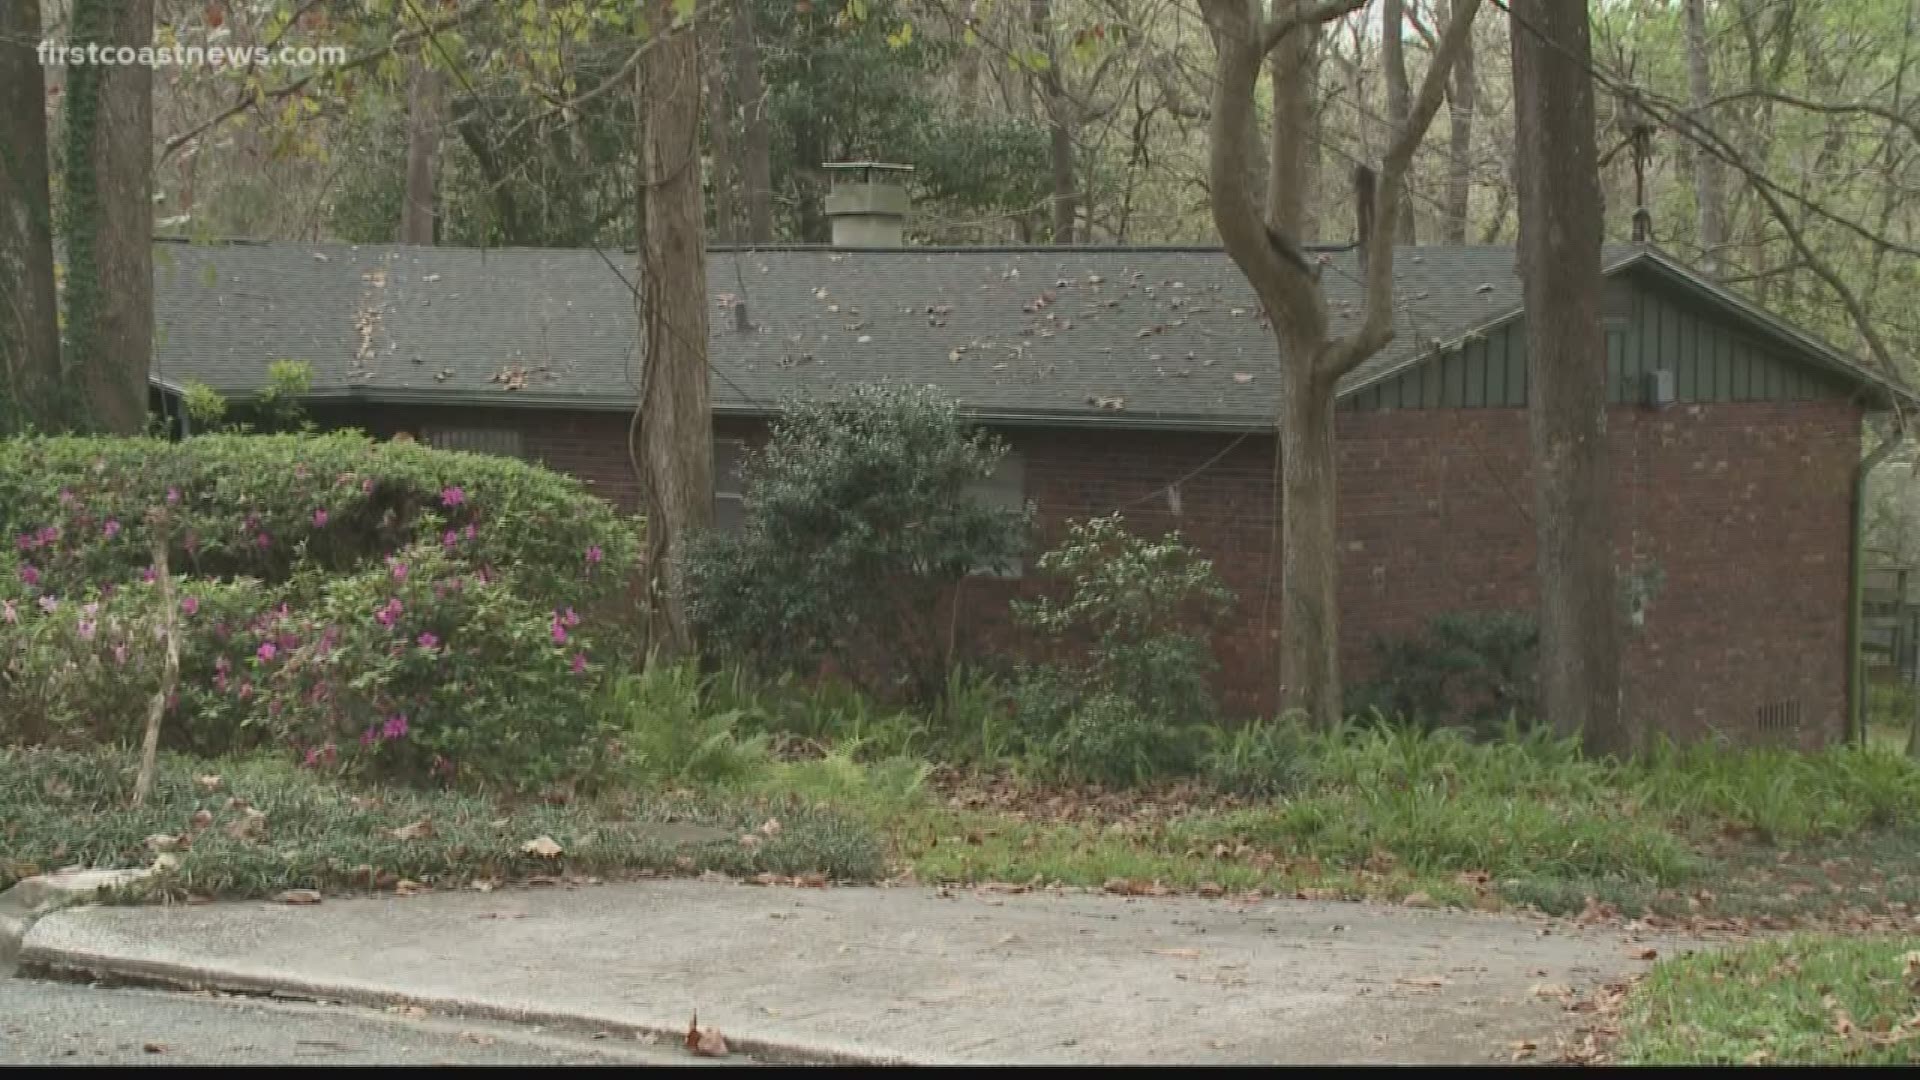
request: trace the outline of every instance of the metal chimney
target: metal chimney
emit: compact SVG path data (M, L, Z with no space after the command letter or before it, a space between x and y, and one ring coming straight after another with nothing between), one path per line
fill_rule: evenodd
M904 246L904 225L911 203L904 183L913 170L911 165L861 161L823 164L830 177L830 189L824 204L825 212L831 222L833 246L841 248L895 248Z

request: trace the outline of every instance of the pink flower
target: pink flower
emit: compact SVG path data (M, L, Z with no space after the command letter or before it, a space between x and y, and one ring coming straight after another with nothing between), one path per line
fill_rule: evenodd
M95 635L96 629L96 624L92 621L84 618L78 621L77 627L77 631L82 640L91 641Z
M396 598L390 598L386 605L375 611L375 619L384 627L391 629L397 617L403 610L401 602Z
M470 522L465 529L465 535L468 540L474 540L477 536L477 530L476 525Z
M56 542L60 535L60 530L57 526L49 525L41 529L38 534L38 540L41 545L50 545Z
M274 659L278 652L277 646L272 642L263 642L255 652L262 662L270 662Z
M452 530L448 530L443 533L442 542L444 547L451 548L456 545L458 538L458 534Z
M328 521L329 516L326 508L316 508L312 514L313 523L316 528L324 528Z
M243 700L252 698L254 692L254 688L250 682L243 681L240 686L237 695Z
M408 720L404 714L397 714L385 720L381 734L384 739L398 739L407 735L409 729Z
M31 532L23 532L16 539L16 546L19 551L28 551L39 545L36 536Z
M165 498L166 503L170 505L178 503L181 498L181 494L178 488L170 486L167 490Z
M577 653L572 657L571 668L572 672L577 675L584 673L587 663L587 659L585 653Z
M37 569L30 564L23 564L19 570L19 577L28 587L36 586L40 580L40 575Z
M430 632L424 632L419 635L417 640L419 645L423 648L431 650L437 648L440 642L436 635Z
M450 508L465 503L465 492L458 486L450 486L443 489L441 493L441 506Z
M371 746L376 741L377 735L377 730L375 726L369 725L362 734L360 738L360 742L362 746Z
M562 644L566 642L567 638L566 630L558 617L555 617L550 624L550 629L552 640L555 644Z
M64 505L70 505L75 501L72 492L66 488L62 488L59 493L59 501Z
M586 552L586 559L589 564L597 564L601 562L603 557L602 549L597 545L590 545Z
M122 528L117 520L109 518L103 525L103 533L106 539L111 540L117 537Z
M395 581L402 582L406 580L409 570L408 564L390 558L389 562L391 575Z
M156 573L154 567L149 566L142 569L140 573L142 581L146 583L153 583L156 579Z
M38 600L38 606L46 613L53 613L59 606L56 597L50 596L41 596Z
M264 549L270 546L271 542L270 536L267 533L263 532L256 536L255 542L258 547Z
M191 616L196 614L199 608L199 602L196 596L189 595L183 598L181 602L181 608L184 614Z
M567 607L561 617L565 625L570 628L578 625L580 620L571 607Z

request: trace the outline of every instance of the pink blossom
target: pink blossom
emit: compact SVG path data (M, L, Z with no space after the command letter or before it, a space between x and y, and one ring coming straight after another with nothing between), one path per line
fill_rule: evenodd
M75 500L73 495L70 489L62 488L59 493L59 501L64 505L71 505Z
M23 583L30 587L35 586L40 582L40 572L30 564L23 564L20 568L18 574Z
M96 624L90 620L83 618L77 623L77 631L82 640L90 641L94 638L96 630Z
M578 625L580 620L571 607L567 607L561 617L565 625L570 628Z
M255 537L255 542L258 547L264 549L270 546L271 542L270 536L266 532L261 532Z
M377 734L375 726L369 725L365 730L360 737L360 742L362 746L371 746L376 740Z
M451 548L456 545L458 538L458 534L452 530L448 530L443 533L442 542L444 547Z
M50 545L56 542L61 534L58 526L50 525L41 529L38 534L38 540L41 545Z
M181 608L184 614L191 616L196 614L199 608L199 602L196 596L189 595L183 598L181 602Z
M407 717L403 714L397 714L385 720L382 730L382 737L386 739L398 739L404 737L408 733L409 727Z
M419 635L417 640L419 645L423 648L431 650L437 648L440 642L436 635L430 632L424 632Z
M115 519L110 518L103 524L103 534L107 540L111 540L117 537L121 530L119 522Z
M167 490L165 498L166 503L170 505L178 503L181 498L181 494L178 488L170 486Z
M262 662L270 662L274 659L278 652L277 646L272 642L263 642L255 652Z
M156 580L156 573L154 567L149 566L143 568L140 573L143 582L151 584Z
M37 539L34 533L30 532L22 532L16 539L16 546L19 551L28 551L39 545Z
M585 653L577 653L572 657L571 667L573 674L579 674L584 673L587 663L587 659Z
M89 602L84 604L81 610L83 617L92 618L97 615L99 608L98 602Z
M396 598L392 598L381 608L376 610L375 619L384 627L391 628L394 624L396 617L404 611L401 602Z
M458 486L450 486L443 489L441 493L441 506L450 508L465 503L465 494L462 488Z
M409 570L408 564L389 558L389 562L391 575L395 581L402 582L406 580Z
M586 559L589 564L597 564L601 562L603 557L602 549L597 545L591 545L587 548L586 555Z
M316 508L313 512L312 518L315 528L324 528L328 522L329 516L328 511L324 508Z
M244 700L253 697L254 689L251 683L243 680L237 692L238 697Z
M38 600L38 606L46 613L51 613L58 609L58 600L54 597L49 595L47 596L41 596Z
M553 642L556 644L562 644L566 642L567 636L566 630L558 617L555 617L550 624L550 630Z
M477 536L477 529L475 524L470 522L465 529L465 535L468 540L474 540Z

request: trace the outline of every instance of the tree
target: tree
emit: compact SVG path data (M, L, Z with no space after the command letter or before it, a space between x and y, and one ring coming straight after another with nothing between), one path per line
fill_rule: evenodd
M1540 589L1541 704L1557 733L1579 736L1594 753L1629 753L1635 745L1621 712L1619 694L1620 601L1616 592L1606 426L1606 355L1600 319L1602 231L1588 17L1585 0L1510 0L1519 231L1518 257L1527 317L1529 400Z
M426 54L433 46L428 42L415 62L408 91L408 135L407 160L399 237L400 243L429 246L435 243L438 210L439 142L444 119L444 76L429 62Z
M145 429L153 331L152 278L152 72L145 64L76 65L67 72L64 239L66 247L65 377L78 385L84 396L83 425L119 434L135 434ZM152 43L152 0L73 0L70 40L73 44L139 48Z
M700 142L702 79L697 38L689 29L675 29L677 0L651 0L646 9L655 37L639 63L641 221L638 314L645 345L637 426L651 578L650 639L666 656L685 655L693 650L693 635L680 589L672 587L672 576L694 535L711 524L712 464L704 223Z
M1474 44L1470 35L1455 62L1449 92L1449 133L1445 236L1446 244L1467 244L1473 159L1472 152L1474 112L1476 105L1476 81Z
M1051 221L1052 241L1056 244L1074 244L1079 201L1074 149L1075 106L1066 95L1053 33L1051 0L1028 0L1030 28L1039 52L1028 65L1034 70L1042 93L1043 109L1049 132L1049 156L1051 183Z
M733 0L732 30L733 68L733 89L742 111L742 137L740 151L740 176L745 207L746 240L753 244L769 244L773 238L772 213L771 140L768 126L766 98L753 16L752 0Z
M1411 92L1404 54L1404 38L1406 15L1404 0L1383 0L1381 8L1382 62L1384 68L1387 96L1386 120L1389 132L1396 132L1406 127L1411 107ZM1392 226L1397 243L1408 245L1416 243L1416 224L1411 194L1403 190L1394 207Z
M1364 6L1364 0L1297 0L1283 17L1256 20L1242 0L1200 0L1217 51L1209 135L1209 168L1212 216L1228 253L1250 282L1272 324L1283 370L1278 423L1282 472L1281 540L1282 630L1279 659L1282 705L1303 710L1314 724L1331 727L1341 715L1338 640L1334 411L1338 380L1388 344L1393 336L1393 228L1362 229L1360 240L1366 300L1358 331L1335 337L1317 270L1291 234L1269 227L1245 182L1247 145L1240 137L1264 58L1305 25L1338 17ZM1360 185L1361 221L1392 222L1415 150L1439 105L1447 73L1471 29L1478 0L1454 0L1452 17L1419 88L1406 123L1392 133L1376 183ZM1301 185L1299 148L1287 148L1269 163L1280 206L1290 204ZM1291 84L1287 96L1306 96L1305 67L1293 66L1273 73Z
M60 381L58 326L53 269L44 76L33 46L42 34L39 0L16 0L0 6L0 435L16 432L29 424L43 429L58 426Z
M1272 107L1268 161L1276 161L1289 154L1296 159L1293 169L1267 169L1266 211L1269 222L1286 235L1304 238L1311 236L1309 215L1318 183L1321 139L1316 90L1319 74L1321 25L1309 22L1288 35L1270 52ZM1284 17L1294 0L1273 0L1274 18Z
M1703 253L1706 271L1714 274L1721 249L1726 241L1724 182L1720 163L1709 153L1696 148L1690 156L1697 204L1698 244ZM1690 104L1696 120L1703 121L1713 95L1705 0L1685 0L1686 35Z
M729 83L729 69L731 65L731 24L729 20L710 22L702 35L702 65L706 83L708 145L710 149L709 181L712 191L714 237L719 243L734 244L740 240L739 216L736 204L739 168L734 147L734 112Z

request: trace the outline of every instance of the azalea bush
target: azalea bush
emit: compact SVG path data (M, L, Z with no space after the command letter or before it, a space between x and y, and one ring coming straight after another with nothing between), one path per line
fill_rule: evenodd
M629 594L639 550L638 526L568 479L516 461L332 436L203 436L178 445L149 440L41 439L0 442L0 521L13 542L0 556L0 742L63 746L135 740L160 681L164 620L148 529L166 527L182 666L163 724L163 745L207 755L269 746L289 750L309 767L416 780L461 778L519 786L589 778L610 751L586 704L597 686L632 654Z

